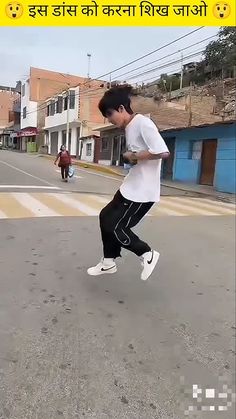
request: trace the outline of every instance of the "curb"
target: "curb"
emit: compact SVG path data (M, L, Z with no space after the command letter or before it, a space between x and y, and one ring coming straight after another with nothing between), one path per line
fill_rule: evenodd
M96 172L104 173L112 175L117 177L124 178L126 175L116 170L109 167L98 165L92 163L81 161L75 160L74 161L72 157L73 164L82 168L86 169L90 169ZM162 186L182 191L189 193L193 193L200 196L206 196L212 199L228 203L234 203L231 198L225 197L226 196L214 195L210 194L207 192L201 191L197 191L193 189L186 189L182 187L180 186L182 185L174 185L166 184L165 182L161 182L161 186ZM45 154L39 154L39 157L43 157L47 158L51 160L55 159L55 156Z
M95 171L113 175L120 177L125 177L125 175L109 167L96 165L92 163L81 161L75 160L74 161L72 157L73 165L78 166L82 168L94 170ZM45 154L40 154L37 156L46 158L50 160L54 160L55 158L55 156Z

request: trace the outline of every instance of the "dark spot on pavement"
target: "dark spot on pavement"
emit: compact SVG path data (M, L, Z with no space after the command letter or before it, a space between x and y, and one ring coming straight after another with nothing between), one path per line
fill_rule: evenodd
M113 316L113 314L112 313L108 313L107 316L108 318L112 318Z
M197 264L195 264L195 267L199 267L199 265Z
M64 309L66 310L65 311L69 313L71 312L71 308L69 307L68 307Z
M61 416L63 416L63 412L59 410L57 410L57 414Z
M35 251L35 248L30 249L33 251Z
M114 381L114 385L117 386L118 386L118 380L116 378Z
M59 279L62 280L63 278L63 276L60 276Z
M121 402L125 404L128 404L129 402L125 396L122 396L121 398Z
M158 408L152 403L150 403L150 407L155 410Z
M42 327L41 332L41 333L46 334L48 333L48 328L44 327Z
M234 326L233 326L230 328L236 330L236 327Z
M62 297L62 302L66 302L66 297Z
M72 253L73 257L74 256L78 254L75 252Z
M38 256L38 254L36 253L34 253L33 256Z
M143 365L143 361L142 362L141 360L137 362L141 365Z
M93 312L87 312L87 314L91 315L95 315L94 314Z
M224 367L225 369L229 370L230 369L230 365L229 364L225 364Z
M124 304L124 301L123 300L119 300L118 303L120 304Z
M37 266L39 264L37 262L33 262L32 265Z
M5 238L8 240L16 239L15 238L15 236L9 235Z
M201 292L197 293L197 295L204 295L202 294L204 293Z
M105 290L106 293L109 293L109 290Z
M46 304L50 301L47 300L44 300L43 303Z
M58 323L58 320L55 316L52 320L53 325L54 324Z
M193 284L196 282L192 281L190 282Z
M47 292L47 290L45 289L41 289L41 292Z
M58 367L63 370L64 370L71 366L71 364L69 363L65 363L63 364L62 364Z
M8 418L10 417L10 411L8 409L3 407L3 411L4 415Z
M36 276L36 274L31 272L30 274L29 272L29 276Z
M51 298L55 298L56 297L52 294L51 294L47 297Z
M131 344L128 345L129 349L134 350L134 346Z

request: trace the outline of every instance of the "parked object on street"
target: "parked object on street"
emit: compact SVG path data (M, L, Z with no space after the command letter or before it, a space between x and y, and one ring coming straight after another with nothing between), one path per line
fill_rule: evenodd
M3 144L1 140L0 141L0 150L3 149Z
M69 178L72 178L74 176L75 170L73 166L70 166L69 169Z
M58 167L62 168L61 169L61 176L63 181L68 182L69 171L71 163L72 163L71 158L69 151L67 151L65 146L63 145L62 145L54 163L56 165L58 160L59 160Z

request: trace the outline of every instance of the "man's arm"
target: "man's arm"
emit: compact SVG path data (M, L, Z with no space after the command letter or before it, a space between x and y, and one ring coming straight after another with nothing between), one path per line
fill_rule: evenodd
M134 164L138 162L139 161L149 160L166 159L168 158L170 154L169 151L164 152L157 154L150 153L149 151L141 151L136 153L132 152L126 152L124 155L124 156L130 163Z

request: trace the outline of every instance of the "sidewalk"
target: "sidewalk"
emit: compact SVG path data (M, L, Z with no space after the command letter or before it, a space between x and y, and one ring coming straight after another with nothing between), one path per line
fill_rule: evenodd
M192 192L203 196L207 196L214 199L235 204L236 200L235 194L224 193L222 192L216 191L213 187L209 186L202 185L196 184L189 184L180 182L170 181L162 179L161 184L162 186L179 190L188 192ZM126 177L127 171L120 167L107 166L73 159L73 164L80 167L112 175L113 176ZM54 160L55 156L41 154L40 157L44 157L49 158Z

